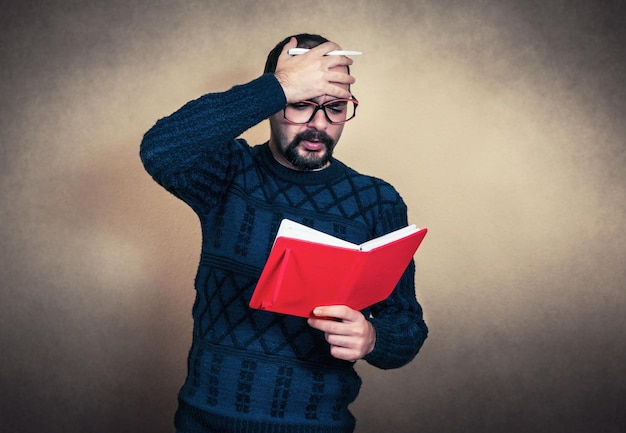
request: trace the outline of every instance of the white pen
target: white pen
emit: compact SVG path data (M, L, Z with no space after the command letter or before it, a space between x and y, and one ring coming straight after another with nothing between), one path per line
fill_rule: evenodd
M325 54L327 56L358 56L364 54L360 51L340 50L334 50L336 51L331 51ZM309 51L309 49L303 48L294 48L288 50L288 54L293 56L298 55L304 54Z

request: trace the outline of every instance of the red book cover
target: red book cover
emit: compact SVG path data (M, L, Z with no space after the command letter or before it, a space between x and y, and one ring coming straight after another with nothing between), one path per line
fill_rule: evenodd
M391 294L428 231L409 226L360 245L350 243L285 219L281 224L273 247L249 304L251 308L304 317L312 317L312 311L316 306L345 305L357 310L361 310L385 299Z

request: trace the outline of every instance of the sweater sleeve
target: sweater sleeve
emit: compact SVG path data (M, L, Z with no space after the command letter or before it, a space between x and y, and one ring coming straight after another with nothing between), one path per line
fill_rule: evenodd
M415 262L412 260L389 298L373 306L365 312L376 331L376 343L373 351L364 357L365 361L376 367L383 369L399 368L407 364L417 355L428 335L428 328L423 318L423 312L415 293ZM407 225L407 219L406 206L401 199L384 218L384 233Z
M146 170L159 184L172 193L192 205L201 195L203 200L217 200L227 184L236 156L235 150L245 142L235 140L241 134L283 108L286 100L281 87L273 74L266 74L248 83L236 86L224 92L206 94L189 102L172 114L157 121L155 125L145 133L140 148L140 156Z
M398 284L392 295L386 300L371 307L371 315L370 320L376 331L376 343L373 351L363 359L370 364L382 369L389 369L402 367L408 363L417 355L428 335L428 329L423 317L422 309L415 296L414 285L414 262L412 261Z

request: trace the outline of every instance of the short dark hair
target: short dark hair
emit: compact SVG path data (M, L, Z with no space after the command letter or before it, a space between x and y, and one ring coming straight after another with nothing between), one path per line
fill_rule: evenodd
M285 45L290 41L292 37L295 37L298 43L296 47L303 48L313 48L329 41L325 37L315 34L302 33L297 35L289 36L277 44L268 55L264 70L264 73L274 73L276 69L278 59L283 50Z

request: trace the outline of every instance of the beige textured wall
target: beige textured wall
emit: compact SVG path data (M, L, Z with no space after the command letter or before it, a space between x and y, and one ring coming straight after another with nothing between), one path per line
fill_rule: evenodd
M155 185L142 169L137 154L142 135L155 121L194 97L255 78L260 73L267 51L285 35L303 31L318 32L366 55L354 60L355 93L362 102L357 120L347 126L337 156L361 171L382 177L396 185L410 206L410 220L431 230L417 257L417 292L432 332L417 360L401 370L379 371L358 363L365 385L355 408L360 432L626 432L623 404L626 400L625 377L626 184L624 10L622 1L315 1L2 1L1 26L0 205L2 250L0 300L0 424L6 432L169 432L189 342L192 284L200 243L197 220L189 209ZM245 134L253 142L264 140L268 130L264 124Z

